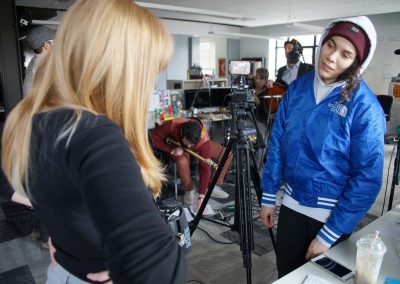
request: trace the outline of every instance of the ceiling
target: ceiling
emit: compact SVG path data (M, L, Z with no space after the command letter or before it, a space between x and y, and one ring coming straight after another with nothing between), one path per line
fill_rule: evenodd
M297 23L351 16L362 15L370 15L387 13L400 12L400 0L338 0L334 1L330 0L204 0L200 1L186 0L142 0L137 2L138 4L149 8L161 18L202 22L237 26L242 27L255 27L293 23ZM75 0L15 0L17 6L25 6L66 10Z

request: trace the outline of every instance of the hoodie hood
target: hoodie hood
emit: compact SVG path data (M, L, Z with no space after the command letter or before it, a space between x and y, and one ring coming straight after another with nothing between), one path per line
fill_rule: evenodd
M355 24L362 28L365 32L368 37L370 44L370 49L368 55L361 66L360 73L361 75L365 70L369 64L373 56L376 46L377 41L377 37L375 29L371 21L365 16L358 16L360 17L345 18L333 20L323 31L319 44L319 47L317 55L317 63L320 55L320 50L322 46L322 42L324 42L325 37L328 35L331 28L334 25L338 22L350 22Z

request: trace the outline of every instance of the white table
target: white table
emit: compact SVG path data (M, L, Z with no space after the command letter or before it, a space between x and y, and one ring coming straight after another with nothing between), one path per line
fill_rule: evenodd
M377 283L382 284L386 277L391 277L396 279L400 279L400 208L395 208L357 232L353 234L350 238L331 249L325 255L355 271L356 263L356 242L360 237L370 233L375 233L376 229L380 231L380 236L387 247L387 251L384 258ZM274 282L274 284L301 284L307 275L314 275L336 284L344 283L310 262L308 262L284 277ZM345 282L349 284L354 283L354 277Z

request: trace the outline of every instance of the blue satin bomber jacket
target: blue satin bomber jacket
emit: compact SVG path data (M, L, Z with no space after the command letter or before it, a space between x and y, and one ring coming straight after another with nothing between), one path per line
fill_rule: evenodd
M363 80L351 96L350 101L340 105L340 98L341 86L334 89L316 106L313 85L315 70L306 74L291 84L281 102L275 120L270 138L267 159L262 176L261 187L263 192L262 205L271 207L275 206L277 192L283 183L287 183L285 194L288 194L302 205L314 208L323 208L332 210L329 218L317 235L331 245L344 233L351 233L374 202L381 188L384 157L384 134L386 130L386 123L383 111L376 97Z

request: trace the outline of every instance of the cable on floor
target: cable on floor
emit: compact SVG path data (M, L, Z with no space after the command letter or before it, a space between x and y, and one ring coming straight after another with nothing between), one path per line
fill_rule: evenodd
M217 240L210 235L206 230L200 227L198 227L196 228L203 232L212 240L220 244L237 244L234 242L224 242Z

